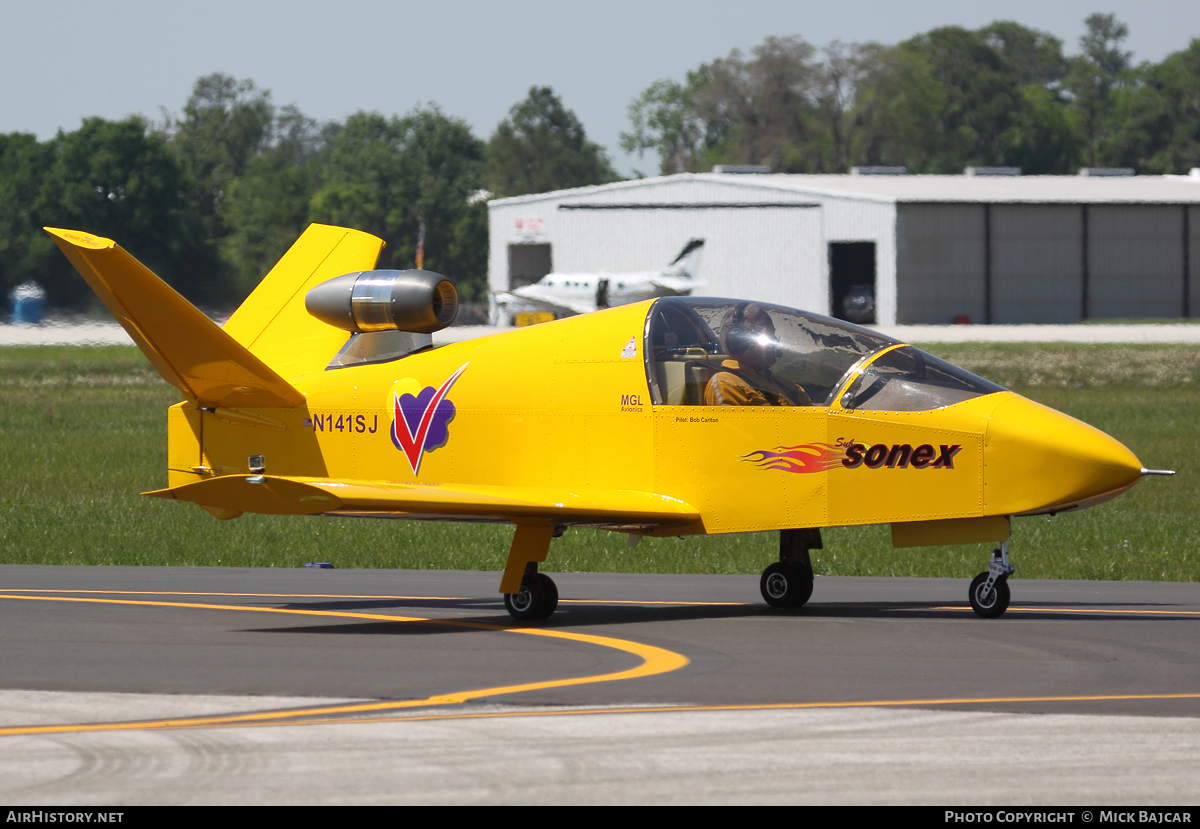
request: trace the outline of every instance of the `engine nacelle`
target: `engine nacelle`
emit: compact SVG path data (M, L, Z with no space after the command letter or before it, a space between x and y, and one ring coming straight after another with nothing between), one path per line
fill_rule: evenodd
M428 334L443 329L453 321L458 311L459 301L456 288L447 278L436 273L422 270L374 270L346 274L331 279L309 290L305 298L306 309L312 316L335 327L354 332L366 332L394 330Z

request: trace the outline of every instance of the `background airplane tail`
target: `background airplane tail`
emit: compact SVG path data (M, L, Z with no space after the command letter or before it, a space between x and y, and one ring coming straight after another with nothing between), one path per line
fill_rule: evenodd
M691 239L682 250L664 271L664 275L692 279L698 275L701 256L705 241L701 239Z
M304 404L303 395L112 240L72 230L45 228L81 275L163 377L196 404L207 406L295 407Z

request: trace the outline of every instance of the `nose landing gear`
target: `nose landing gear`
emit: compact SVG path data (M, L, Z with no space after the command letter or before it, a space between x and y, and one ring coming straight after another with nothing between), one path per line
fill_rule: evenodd
M780 531L780 560L765 569L760 580L760 590L766 603L777 608L793 608L803 606L811 596L814 578L809 553L809 549L822 549L822 543L819 529L797 529Z
M982 618L997 618L1007 610L1010 600L1010 590L1007 584L1008 577L1016 570L1009 562L1007 550L1007 541L1003 541L998 549L994 550L988 570L974 578L969 588L969 599L973 610Z

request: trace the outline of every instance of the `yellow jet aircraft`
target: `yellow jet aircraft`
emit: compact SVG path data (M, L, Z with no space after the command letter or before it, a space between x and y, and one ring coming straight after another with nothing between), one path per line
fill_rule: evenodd
M814 586L809 551L821 547L820 527L890 523L894 547L999 541L988 568L970 584L970 602L979 616L998 617L1008 607L1010 517L1076 510L1112 499L1150 473L1126 447L1100 431L874 331L804 311L733 300L675 297L652 300L435 348L430 334L452 322L459 299L451 282L428 271L373 271L383 241L351 229L312 224L222 328L215 324L111 240L72 230L46 229L159 372L187 398L168 410L168 487L145 494L195 503L222 520L243 514L332 515L514 523L516 530L499 589L515 619L546 619L558 605L557 587L539 568L554 538L572 526L596 527L641 537L780 530L780 558L761 575L762 595L774 607L803 606Z

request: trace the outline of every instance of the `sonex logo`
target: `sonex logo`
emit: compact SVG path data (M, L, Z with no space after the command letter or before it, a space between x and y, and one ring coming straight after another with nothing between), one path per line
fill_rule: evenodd
M948 445L940 444L936 450L932 444L922 444L914 447L910 444L866 444L839 437L836 444L817 443L786 447L777 447L775 451L755 450L742 458L763 468L796 473L808 473L826 471L842 467L849 469L863 467L871 469L887 468L954 469L954 457L961 451L961 444Z
M470 364L466 363L437 388L428 385L415 395L405 392L405 386L417 387L415 380L400 381L392 391L394 415L390 433L393 444L404 453L413 474L417 475L425 452L431 452L446 445L449 439L448 425L457 413L454 404L446 398L452 386Z
M844 444L846 457L840 461L844 467L853 469L862 466L872 469L884 467L891 468L906 468L910 465L916 469L934 468L954 469L954 456L961 450L961 445L939 445L940 452L930 444L922 444L915 448L908 444L875 444L868 447L861 443L850 441Z

